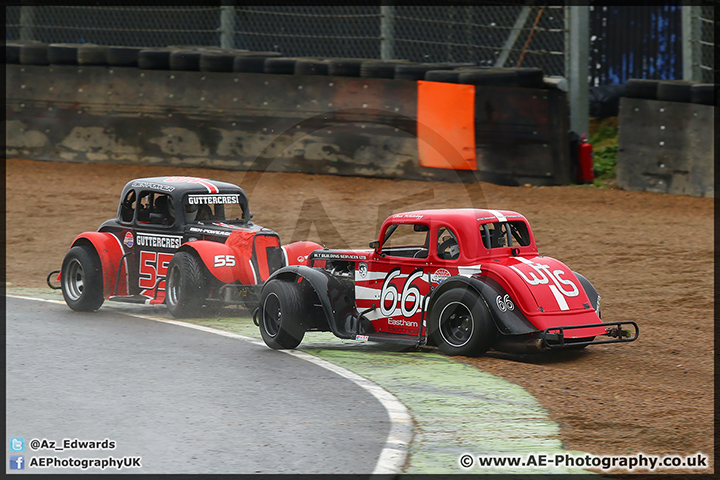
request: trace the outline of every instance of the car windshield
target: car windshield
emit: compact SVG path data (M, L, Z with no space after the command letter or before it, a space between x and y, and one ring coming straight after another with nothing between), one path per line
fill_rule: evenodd
M227 223L240 223L244 222L244 199L237 193L229 194L190 194L185 197L183 202L185 215L185 221L189 223L214 223L218 222Z
M527 225L522 221L511 221L507 222L497 222L481 224L479 227L482 240L485 247L489 249L494 248L520 246L526 246L530 245L530 237Z

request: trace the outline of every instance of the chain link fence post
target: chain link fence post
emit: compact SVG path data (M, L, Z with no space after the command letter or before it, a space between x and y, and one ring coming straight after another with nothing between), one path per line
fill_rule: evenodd
M235 48L234 36L235 32L235 10L234 6L224 5L220 7L220 47L226 49L231 49Z
M381 60L389 60L394 58L394 26L395 6L383 4L380 8L381 16L381 23L380 27L381 39Z
M20 39L22 42L26 42L34 40L33 30L34 22L35 7L31 6L24 6L20 8Z
M573 6L565 6L566 36L565 46L566 58L565 68L568 87L568 96L570 115L570 129L579 135L588 133L589 127L589 45L590 41L589 24L589 6Z

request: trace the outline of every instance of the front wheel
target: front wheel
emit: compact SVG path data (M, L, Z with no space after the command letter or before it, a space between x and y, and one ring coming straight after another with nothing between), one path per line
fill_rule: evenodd
M304 327L301 323L302 303L302 298L297 284L279 280L271 280L265 284L261 294L260 305L260 315L259 324L262 338L269 347L275 349L293 349L301 343L305 332Z
M92 248L85 246L75 246L70 249L64 259L61 271L61 285L63 296L67 304L72 310L80 312L89 312L97 310L104 303L103 290L103 276L101 263L97 253Z
M435 303L429 316L429 335L441 352L447 355L479 356L485 353L493 344L497 336L497 330L490 316L489 309L481 297L473 291L462 288L453 288L442 294Z
M171 314L177 318L195 317L200 316L205 299L207 280L202 262L195 256L186 252L179 252L174 254L169 264L166 279L166 291L165 302Z

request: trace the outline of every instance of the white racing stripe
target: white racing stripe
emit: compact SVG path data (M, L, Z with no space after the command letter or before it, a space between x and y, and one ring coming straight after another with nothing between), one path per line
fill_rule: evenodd
M506 222L507 220L507 218L501 212L494 210L487 210L489 213L497 217L500 222Z
M401 474L406 461L413 432L413 421L407 408L392 394L375 383L349 370L304 352L296 350L279 350L279 351L305 360L332 372L349 380L375 397L387 411L391 424L389 433L372 474ZM158 318L124 312L114 312L138 318L180 326L240 340L248 342L257 346L266 346L263 341L250 337L181 321ZM63 301L45 299L16 295L6 295L6 297L60 304L65 305Z

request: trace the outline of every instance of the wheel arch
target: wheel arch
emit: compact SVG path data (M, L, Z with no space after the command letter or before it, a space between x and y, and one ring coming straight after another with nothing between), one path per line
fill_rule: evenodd
M249 257L242 255L238 251L223 243L206 240L196 240L191 242L187 242L181 245L176 252L186 252L197 255L208 271L214 278L223 283L232 283L238 281L244 285L253 285L258 283L257 279L253 270ZM234 262L228 262L228 255L232 256ZM216 261L221 258L224 261ZM229 263L235 263L231 266Z
M290 265L282 268L273 273L264 284L266 285L272 281L298 282L302 279L308 286L315 296L310 299L318 301L324 314L325 323L320 326L320 330L329 330L336 336L340 338L355 338L346 332L340 329L339 325L349 316L358 317L354 302L354 292L337 279L323 270L301 265ZM302 300L307 303L307 298Z
M77 246L89 247L99 259L102 271L103 285L103 297L107 299L115 293L117 279L120 278L120 284L117 289L119 294L127 293L127 263L124 261L122 265L120 263L124 253L119 239L110 233L104 232L86 232L77 236L71 245L71 248ZM125 270L118 277L118 268Z
M470 290L477 294L485 303L488 308L491 317L498 331L504 335L511 335L533 333L539 330L524 316L511 299L512 307L501 309L498 299L502 299L502 304L506 305L507 292L496 282L486 277L479 278L475 276L468 277L457 275L443 281L432 293L428 301L427 311L429 315L438 299L442 294L454 288L461 288Z

